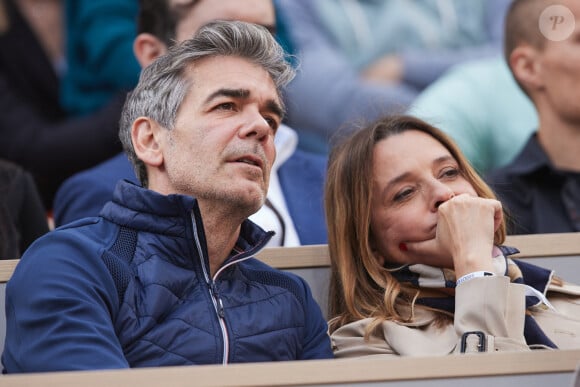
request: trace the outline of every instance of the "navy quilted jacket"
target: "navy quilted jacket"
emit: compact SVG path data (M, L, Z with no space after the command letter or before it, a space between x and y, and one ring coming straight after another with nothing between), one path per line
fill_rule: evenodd
M273 269L252 257L271 236L247 220L243 225L235 251L214 276L210 279L204 232L195 198L178 195L164 196L123 181L117 187L113 200L106 205L98 218L88 218L58 229L35 242L25 254L8 284L6 297L7 335L2 361L7 373L64 370L93 369L328 358L332 357L326 322L306 283L299 277Z

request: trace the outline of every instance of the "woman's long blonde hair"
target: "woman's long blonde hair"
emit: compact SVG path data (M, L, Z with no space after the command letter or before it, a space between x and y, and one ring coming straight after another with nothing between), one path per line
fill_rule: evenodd
M382 140L409 130L418 130L428 134L440 142L457 161L461 172L474 188L478 196L485 198L496 198L492 191L469 163L456 144L442 131L419 119L409 116L400 115L382 118L359 130L333 149L330 154L325 189L325 208L329 250L331 261L331 275L329 301L330 325L331 332L347 323L369 317L376 317L376 321L389 320L404 321L410 319L409 315L403 316L399 307L405 305L412 306L417 295L417 290L402 285L383 267L379 264L372 249L373 243L370 229L373 176L373 155L375 145ZM503 222L494 235L494 244L502 244L505 239L505 223Z

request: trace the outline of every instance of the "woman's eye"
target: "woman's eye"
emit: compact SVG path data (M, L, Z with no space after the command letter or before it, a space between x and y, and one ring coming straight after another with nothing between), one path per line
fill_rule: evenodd
M459 175L459 170L456 168L448 168L444 170L443 170L441 174L441 177L446 177L450 178L455 177Z
M413 193L413 189L409 188L407 188L400 191L395 195L394 200L395 202L399 202L407 198Z

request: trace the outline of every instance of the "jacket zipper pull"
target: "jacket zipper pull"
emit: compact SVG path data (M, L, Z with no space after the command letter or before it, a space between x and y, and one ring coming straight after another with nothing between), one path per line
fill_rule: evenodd
M223 303L219 295L219 292L215 283L215 282L212 281L211 288L212 293L217 302L217 311L220 318L225 318L225 314L224 310Z
M225 314L222 300L220 299L222 298L218 298L218 315L223 319L225 318Z

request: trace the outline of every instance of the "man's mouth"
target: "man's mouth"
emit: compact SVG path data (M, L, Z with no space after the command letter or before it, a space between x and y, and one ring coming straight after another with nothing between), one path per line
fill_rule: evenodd
M249 155L245 155L241 157L236 159L235 162L238 162L247 164L258 167L262 169L263 165L263 162L261 158L256 156Z

